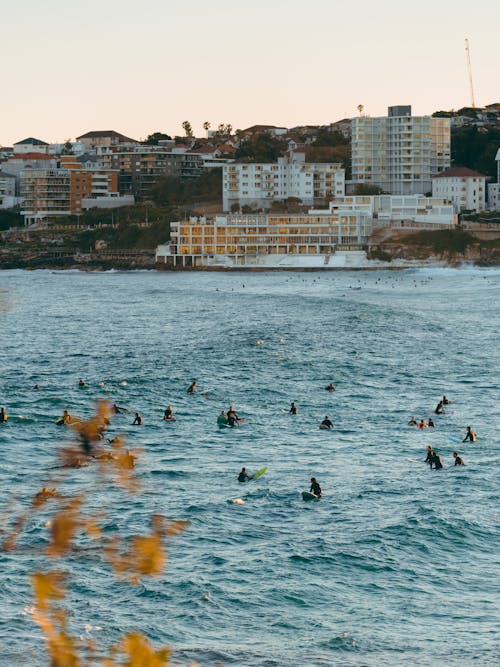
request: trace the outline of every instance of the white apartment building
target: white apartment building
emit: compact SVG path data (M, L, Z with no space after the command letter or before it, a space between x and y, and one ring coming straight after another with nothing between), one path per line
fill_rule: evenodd
M500 211L500 149L496 153L497 169L497 182L488 185L488 206L490 210Z
M13 208L17 204L16 191L16 177L11 174L0 172L0 209L6 209Z
M273 201L285 200L291 197L297 198L307 205L313 205L317 199L330 199L343 196L345 191L345 173L340 163L306 163L304 152L291 152L285 157L278 158L277 163L263 163L231 164L223 166L223 211L230 211L232 207L240 208L245 205L262 208L269 208Z
M352 180L354 184L360 183L378 186L388 193L397 195L424 194L432 190L432 178L450 166L450 120L446 118L435 118L428 116L411 116L411 106L396 106L388 108L388 116L374 118L363 116L352 119Z
M465 167L452 167L442 172L432 179L432 190L433 196L441 198L452 203L457 213L464 210L478 212L483 211L485 207L486 177L478 172Z

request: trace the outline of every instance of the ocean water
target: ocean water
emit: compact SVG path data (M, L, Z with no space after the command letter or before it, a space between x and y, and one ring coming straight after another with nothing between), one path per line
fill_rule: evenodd
M166 573L133 587L116 580L91 548L68 560L72 630L108 646L127 630L140 630L158 646L171 645L175 665L195 660L203 667L309 667L411 665L499 665L500 519L498 488L500 270L467 268L343 273L105 273L1 271L0 276L1 367L0 399L11 419L0 427L1 529L10 516L28 506L34 494L50 481L58 450L69 441L70 433L53 422L66 409L79 416L91 415L96 399L107 398L132 411L114 418L108 432L126 434L128 445L143 450L136 470L143 490L134 496L111 485L97 484L93 466L73 471L64 484L64 492L85 491L87 511L101 515L105 534L144 533L153 513L191 521L188 530L169 542ZM47 542L44 511L29 520L16 552L1 552L0 666L47 665L41 633L26 610L33 604L27 575L45 566L41 551ZM246 422L237 428L217 429L216 416L232 403ZM305 503L300 496L315 475L325 492L320 502ZM241 486L235 478L243 465L252 471L268 465L269 471L260 479ZM430 443L445 463L443 471L432 471L422 462ZM435 418L435 430L419 431L406 425L410 416ZM433 410L443 393L453 401L449 414L434 417ZM463 439L468 423L479 434L477 443L457 444L448 438ZM160 421L167 402L173 406L178 420L171 424ZM317 427L326 414L336 425L331 433ZM465 467L452 467L455 447L465 460ZM201 392L190 397L185 390L196 378ZM135 410L144 417L143 427L130 426ZM296 417L287 412L291 400L299 407ZM88 390L77 387L80 376L88 383ZM329 381L335 382L335 393L324 391Z

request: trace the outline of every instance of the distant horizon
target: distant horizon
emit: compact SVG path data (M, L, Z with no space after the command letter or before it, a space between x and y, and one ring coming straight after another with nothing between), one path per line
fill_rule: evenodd
M497 32L500 21L500 3L477 0L473 11L453 0L421 0L419 7L403 6L395 0L360 0L354 5L332 3L328 0L272 0L254 0L251 6L236 6L229 0L193 1L187 6L179 1L142 0L139 7L133 0L87 0L85 5L57 0L25 0L3 7L0 55L4 64L2 82L4 97L0 127L0 145L9 146L30 135L57 144L95 129L112 129L139 140L156 131L181 136L181 122L189 120L196 135L203 136L203 122L231 124L234 129L260 124L284 126L319 125L357 116L357 105L363 104L366 114L374 117L386 115L388 105L411 104L415 116L470 106L473 92L477 108L498 98L498 78L492 74L492 64L499 59ZM473 83L471 91L464 39L469 38Z

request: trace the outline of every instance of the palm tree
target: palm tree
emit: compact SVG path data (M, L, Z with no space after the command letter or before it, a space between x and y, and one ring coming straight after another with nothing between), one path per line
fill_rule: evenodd
M184 129L186 137L192 137L193 135L192 127L189 121L184 121L182 124L182 128Z
M205 121L203 124L203 129L206 131L207 135L207 139L208 137L208 132L211 126L211 123L209 121Z

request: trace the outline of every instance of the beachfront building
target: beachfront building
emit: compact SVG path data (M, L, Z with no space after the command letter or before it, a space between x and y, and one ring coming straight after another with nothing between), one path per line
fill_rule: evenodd
M303 214L258 214L246 215L234 214L217 216L211 219L197 218L171 223L171 243L157 247L156 260L175 267L218 267L319 268L336 268L349 265L349 261L366 257L364 250L374 226L388 224L410 228L452 228L456 222L453 206L437 199L415 196L384 196L369 196L345 197L332 201L327 209L313 209Z
M17 204L16 191L16 177L11 174L0 172L0 209L8 209L12 208Z
M500 211L500 147L496 153L497 171L497 182L488 185L488 209L496 211Z
M229 211L248 206L256 208L269 208L274 201L283 201L290 198L296 198L306 205L313 205L319 201L324 202L334 198L343 196L345 191L345 173L340 163L306 163L304 152L296 151L278 159L276 163L234 163L223 166L223 211Z
M485 196L486 190L486 177L478 172L465 167L451 167L434 177L432 183L432 192L434 197L438 197L453 203L456 212L465 211L470 211L479 212L485 210L486 200Z
M28 169L21 172L22 213L25 219L25 224L30 224L57 217L73 215L79 216L85 209L102 205L103 208L116 207L135 203L133 197L122 199L118 193L118 173L113 171L98 169L83 169L73 156L69 156L61 160L56 168L36 169Z
M352 184L364 184L378 186L385 192L396 195L417 194L426 194L432 190L432 178L450 166L450 122L448 118L436 118L429 116L411 116L411 106L389 106L387 117L376 117L362 116L352 119Z

